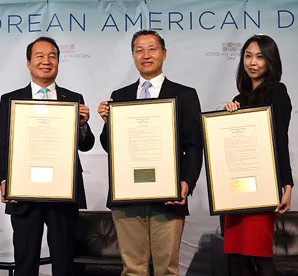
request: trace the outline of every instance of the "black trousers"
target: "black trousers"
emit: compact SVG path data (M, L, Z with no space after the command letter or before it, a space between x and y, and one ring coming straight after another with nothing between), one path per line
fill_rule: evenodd
M70 276L74 275L73 267L74 247L76 229L78 214L78 209L76 204L68 203L31 203L29 208L23 215L11 215L11 221L13 229L13 238L15 261L15 276L38 276L39 270L39 263L42 239L45 223L47 226L47 238L52 264L52 272L53 276Z
M277 272L274 265L273 260L272 258L261 257L249 256L245 256L238 254L229 254L229 258L231 271L230 275L233 276L277 276Z

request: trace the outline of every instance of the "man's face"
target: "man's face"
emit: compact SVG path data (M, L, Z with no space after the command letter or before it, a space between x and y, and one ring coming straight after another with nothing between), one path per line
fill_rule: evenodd
M158 38L154 35L142 35L135 40L133 52L133 56L135 64L141 75L145 79L149 80L157 76L162 73L163 62L166 58L166 50L162 48Z
M57 50L51 43L44 41L40 41L33 44L32 51L31 60L27 62L27 66L30 72L33 82L43 87L47 86L54 82L58 72L58 64L59 62L58 57Z

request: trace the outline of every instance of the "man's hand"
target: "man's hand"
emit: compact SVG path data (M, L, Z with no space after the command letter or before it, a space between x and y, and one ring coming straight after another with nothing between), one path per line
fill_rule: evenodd
M90 117L89 110L89 108L85 105L80 104L79 108L80 122L79 124L81 128L83 126L86 124Z
M99 114L105 122L106 123L107 123L108 113L109 115L109 110L108 101L103 101L103 103L102 101L98 107L98 112ZM108 100L110 101L114 100L112 99Z
M5 199L5 198L6 182L4 181L2 181L1 186L1 202L4 203L17 203L17 201L13 200L9 200Z
M189 189L188 185L185 181L181 181L181 199L182 197L181 201L169 201L164 204L166 205L185 205L186 203L186 201Z

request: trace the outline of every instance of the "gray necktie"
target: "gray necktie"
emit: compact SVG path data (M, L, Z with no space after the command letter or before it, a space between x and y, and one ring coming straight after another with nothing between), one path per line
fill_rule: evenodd
M41 93L42 93L42 99L48 99L48 91L51 91L47 88L42 88L38 91Z
M143 85L140 95L140 99L151 98L151 95L149 91L149 87L153 86L152 85L149 81L145 81L143 84Z

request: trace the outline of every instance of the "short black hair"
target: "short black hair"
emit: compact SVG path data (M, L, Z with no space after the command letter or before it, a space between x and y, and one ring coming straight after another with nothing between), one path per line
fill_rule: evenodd
M32 49L35 43L40 42L42 41L47 42L51 44L57 49L58 59L59 61L60 54L60 50L55 40L49 37L40 37L38 38L27 46L26 54L27 60L27 61L31 61L32 53Z
M165 49L165 43L164 39L159 32L155 31L156 30L147 29L143 29L138 31L133 35L131 42L131 48L132 52L133 52L135 41L138 37L145 35L153 35L157 37L160 43L163 50Z

